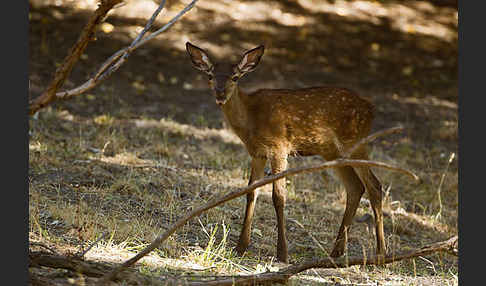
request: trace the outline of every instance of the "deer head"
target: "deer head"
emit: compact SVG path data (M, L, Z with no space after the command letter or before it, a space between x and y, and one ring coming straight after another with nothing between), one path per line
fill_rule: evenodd
M202 49L188 42L186 44L186 49L191 59L194 68L208 74L209 85L215 98L217 104L221 106L225 104L237 90L238 82L245 74L254 70L258 64L264 52L264 46L262 45L247 51L243 55L238 64L213 64L208 54Z

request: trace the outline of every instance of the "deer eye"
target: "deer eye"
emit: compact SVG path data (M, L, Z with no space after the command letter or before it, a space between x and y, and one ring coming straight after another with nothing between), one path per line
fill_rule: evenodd
M238 81L239 77L238 76L234 76L230 79L234 82Z

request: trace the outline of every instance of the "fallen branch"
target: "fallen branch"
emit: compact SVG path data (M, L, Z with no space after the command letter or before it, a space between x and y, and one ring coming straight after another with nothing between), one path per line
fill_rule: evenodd
M76 57L70 68L63 73L64 79L52 89L48 88L46 92L29 103L29 114L31 115L35 114L38 110L46 106L50 103L57 100L65 100L77 95L80 95L93 88L106 79L123 64L131 53L136 49L166 30L171 26L181 17L192 8L198 0L194 0L183 9L165 25L150 35L144 38L143 37L152 25L154 21L164 6L166 1L163 0L151 17L142 31L129 46L118 51L108 58L100 67L94 76L81 85L73 89L56 93L57 90L62 84L70 73L72 66L79 58L84 50L85 46L80 53L76 53ZM91 33L94 31L98 22L93 27L89 26ZM123 0L110 0L116 4ZM68 64L65 59L61 67ZM105 16L97 18L99 22ZM87 30L89 23L88 24L83 31ZM86 40L86 45L87 45L88 40ZM95 13L96 16L97 12L100 8Z
M264 178L254 182L250 185L239 190L230 193L220 198L216 198L204 205L191 212L174 223L168 230L161 234L149 245L136 255L119 266L109 273L108 273L99 280L98 284L102 285L112 280L116 277L117 273L130 266L155 249L179 228L192 218L199 215L205 211L248 193L257 188L285 177L305 172L312 172L329 168L333 168L347 166L371 166L384 168L395 171L401 172L412 177L415 181L419 181L418 176L411 172L402 168L396 167L385 163L365 160L338 159L315 166L288 169L282 172ZM372 134L354 145L350 150L355 150L360 146L378 137L388 133L392 130L396 131L397 128L390 128L392 129L377 132Z
M370 166L379 167L401 172L406 174L418 181L418 177L410 171L384 163L365 160L338 159L336 160L327 162L316 166L304 167L288 169L280 173L275 174L254 182L250 185L228 194L221 198L217 198L212 200L206 204L196 209L177 221L167 230L161 234L149 245L136 255L122 264L111 272L107 274L99 280L98 285L102 285L115 278L118 272L122 271L123 269L132 265L140 259L155 249L179 228L192 218L199 215L205 211L220 205L228 201L246 194L257 188L285 177L305 172L312 172L325 169L347 166Z
M394 253L387 255L385 258L374 256L363 257L359 256L334 258L315 259L306 261L298 264L292 265L277 272L270 272L252 275L245 277L232 278L222 280L198 282L187 282L187 285L193 286L206 285L212 286L235 285L253 285L259 283L266 283L275 282L284 283L292 276L312 268L343 268L355 265L378 265L391 263L402 260L422 256L429 255L435 252L457 253L458 241L458 236L454 236L448 240L431 244L423 247L419 249L401 253Z
M110 270L109 266L104 264L85 261L80 258L76 256L72 257L59 255L48 254L44 252L29 252L29 267L37 267L41 266L46 267L67 269L73 271L93 277L101 277L105 273Z
M99 278L112 269L112 267L106 263L91 261L86 261L77 256L65 256L50 254L43 252L29 252L29 267L45 267L68 270L91 277ZM122 273L120 273L119 280L137 280L142 285L154 285L161 284L161 279L146 276L139 273L138 270L127 269Z
M124 0L101 0L99 6L95 11L82 31L77 41L73 46L64 60L60 67L56 70L54 78L48 86L48 88L38 97L30 101L29 106L29 114L31 115L35 114L38 110L46 106L57 99L56 92L64 83L74 66L82 55L98 26L106 16L109 11L116 5L122 2Z
M49 247L42 243L38 242L29 242L29 247L32 246L38 246L44 248L48 250L52 253L57 255L59 253L53 249Z
M207 281L188 281L185 279L163 278L159 277L158 279L142 275L135 270L126 271L118 277L121 280L126 279L135 280L143 285L185 285L192 286L207 285L211 286L236 285L253 285L259 283L266 283L277 282L284 283L291 277L306 270L314 268L343 268L355 265L375 265L383 263L387 264L406 259L429 255L436 252L444 252L453 254L457 256L458 250L458 235L444 241L430 244L418 249L405 252L389 254L380 260L375 256L362 257L360 256L318 259L308 260L297 264L291 265L276 272L269 272L245 276L239 276L229 277L227 276L223 279ZM47 267L59 269L66 269L95 278L100 277L105 273L112 270L110 266L99 262L84 261L76 257L68 257L40 252L31 252L29 255L29 267Z

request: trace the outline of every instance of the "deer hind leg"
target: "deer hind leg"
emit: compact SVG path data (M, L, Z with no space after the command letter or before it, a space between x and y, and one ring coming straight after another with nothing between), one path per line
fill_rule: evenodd
M350 226L354 217L361 198L365 190L364 186L353 168L349 166L337 168L336 167L335 171L338 176L345 187L346 193L346 206L341 225L339 229L333 249L331 253L331 257L338 257L343 255L346 243L347 233Z
M285 178L281 178L283 179L278 180L273 183L272 199L274 207L276 212L278 232L277 249L277 260L282 261L280 262L288 263L288 249L286 237L286 226L284 214L284 209L286 200L286 196L287 192L285 184ZM272 158L271 162L272 172L274 174L284 171L287 167L287 156L282 157L276 157Z
M381 183L369 167L358 167L356 169L359 176L364 184L368 194L374 215L375 221L375 232L377 244L376 245L376 254L380 257L384 257L386 250L386 245L384 237L383 214L382 208L382 204L383 192Z
M247 199L246 210L243 225L238 244L236 250L240 255L244 253L249 245L251 233L251 227L254 211L255 206L258 195L258 189L257 189L247 194ZM252 158L251 165L251 172L250 179L248 185L252 184L253 182L258 180L264 177L264 169L266 162L266 158Z

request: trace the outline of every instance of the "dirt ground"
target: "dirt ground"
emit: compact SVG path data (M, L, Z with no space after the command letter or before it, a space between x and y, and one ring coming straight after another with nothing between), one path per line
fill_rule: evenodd
M273 1L255 1L200 0L197 5L170 29L132 54L124 65L106 81L86 94L67 101L55 103L40 112L38 121L31 119L31 144L47 142L69 146L77 135L81 138L81 129L52 118L69 118L74 122L91 122L109 117L116 122L130 122L142 120L159 124L165 120L200 130L220 130L224 128L222 114L209 93L205 78L192 68L185 50L185 42L189 41L208 50L216 61L236 61L243 51L259 44L265 44L265 54L257 70L243 79L240 85L247 90L262 88L293 88L324 85L336 85L353 89L374 103L377 111L373 131L402 124L407 128L404 133L377 140L374 144L375 158L386 161L392 158L401 165L426 176L423 185L395 185L394 200L401 201L406 211L415 216L430 216L438 210L435 191L442 186L443 224L448 230L435 237L443 239L457 231L458 69L457 4L447 0L440 5L432 1ZM29 97L34 98L42 92L52 78L55 70L73 44L96 5L94 0L73 1L65 0L31 0L29 15ZM130 44L158 5L150 0L133 0L111 12L62 89L73 88L86 81L102 62L118 50ZM29 177L32 192L43 189L39 185L54 184L59 180L69 181L69 176L77 180L90 179L77 174L75 169L61 173L49 172L47 166L63 163L46 162L31 147ZM167 1L167 10L162 12L154 26L158 29L190 1ZM227 145L224 150L229 160L248 160L238 142ZM150 140L131 143L133 148L158 144L155 137ZM142 140L134 131L126 130L126 140ZM183 153L181 158L173 161L180 168L188 167ZM146 159L153 155L147 150L138 154L138 159ZM446 260L447 266L457 269L457 260ZM90 125L85 125L83 133L90 133ZM409 284L423 284L419 278ZM82 160L74 151L71 158ZM116 176L118 170L114 167L109 171ZM399 282L388 281L390 285L403 285ZM430 275L426 283L435 284ZM110 146L115 154L118 146ZM218 161L211 167L220 168ZM452 153L455 157L448 166Z

